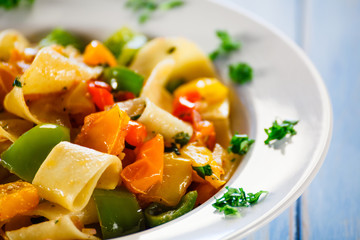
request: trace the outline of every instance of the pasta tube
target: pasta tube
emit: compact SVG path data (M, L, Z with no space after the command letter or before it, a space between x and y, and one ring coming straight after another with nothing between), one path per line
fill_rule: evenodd
M165 141L172 141L172 138L177 134L182 132L190 135L188 136L192 136L193 132L191 125L175 117L169 113L157 106L148 99L146 99L146 106L144 111L138 121L146 125L147 130L149 135L152 136L155 134L159 133L163 136Z
M84 208L87 204L95 187L107 189L113 189L117 186L120 179L121 163L120 159L113 155L106 154L68 142L61 142L53 148L53 149L40 167L34 178L33 183L38 189L40 196L45 199L58 204L71 211L78 211Z

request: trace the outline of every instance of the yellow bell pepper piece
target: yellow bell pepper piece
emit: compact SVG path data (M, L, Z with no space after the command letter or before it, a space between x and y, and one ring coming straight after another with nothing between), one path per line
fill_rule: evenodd
M176 89L173 96L178 97L184 95L189 92L194 91L198 91L207 103L212 104L224 101L227 98L228 94L228 88L225 86L218 80L214 78L202 78L195 80L185 84Z

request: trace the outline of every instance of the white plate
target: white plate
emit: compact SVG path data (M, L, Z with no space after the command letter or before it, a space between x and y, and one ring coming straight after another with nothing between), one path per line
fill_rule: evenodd
M227 79L227 64L238 61L247 61L255 69L255 77L252 83L241 86L233 86L248 111L247 120L250 126L250 135L256 142L228 184L232 187L243 187L247 191L267 190L271 193L258 204L243 211L243 216L239 218L225 218L220 214L215 214L211 205L214 201L210 200L190 213L165 225L125 237L128 239L216 239L241 238L275 218L300 196L319 170L327 151L331 136L332 122L331 105L324 85L318 73L303 52L293 43L275 29L226 1L188 0L184 7L166 12L155 13L146 25L139 25L134 14L123 6L125 1L113 0L100 1L96 0L77 1L71 0L36 0L32 9L19 9L7 12L0 11L0 29L16 28L30 37L58 26L94 38L102 40L125 24L151 36L183 36L194 41L206 52L213 50L218 44L214 30L225 29L243 41L243 49L218 66L223 79ZM298 134L291 139L291 143L284 143L285 148L270 148L262 142L267 138L263 129L270 127L275 118L301 120L296 127ZM243 114L234 106L236 116ZM217 194L218 198L224 193L223 189Z

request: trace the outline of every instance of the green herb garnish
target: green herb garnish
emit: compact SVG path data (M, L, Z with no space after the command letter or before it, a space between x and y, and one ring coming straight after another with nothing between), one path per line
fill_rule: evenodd
M159 9L167 11L168 10L178 7L183 6L184 2L180 0L170 0L160 3L158 1L154 0L128 0L125 5L127 7L131 9L135 12L140 12L139 18L138 19L139 23L145 23L150 17L153 12Z
M242 134L235 134L232 138L230 142L230 147L227 149L231 152L236 153L234 154L244 155L247 153L250 147L255 141L256 140L250 139L246 134L240 135Z
M247 193L247 195L243 189L244 188L238 188L240 189L226 187L227 191L221 198L217 199L215 197L216 201L212 206L216 208L219 212L224 212L225 215L237 215L239 212L237 208L240 207L248 207L256 203L259 199L262 194L266 194L269 192L267 191L260 191L254 194L252 193Z
M61 28L55 28L44 38L40 41L39 45L42 47L47 46L54 44L56 44L61 45L65 47L69 45L71 45L81 51L83 51L85 47L85 44L79 39L73 35L69 32Z
M171 146L169 147L165 146L164 151L164 152L168 153L173 152L177 155L181 155L180 151L179 150L179 149L175 143L171 143Z
M296 135L297 133L294 128L294 126L300 121L293 121L285 120L280 124L279 125L276 119L273 123L272 127L271 127L268 129L264 129L266 134L268 135L268 138L264 141L267 145L273 140L279 140L283 139L286 135L290 134L290 136Z
M208 164L204 166L200 166L196 167L192 166L193 170L195 170L200 177L204 179L205 179L205 176L211 176L213 172L212 173L212 169L210 165Z
M188 133L180 132L181 133L177 133L173 138L174 139L176 144L178 144L182 147L186 145L190 140L190 135Z
M16 86L17 87L22 88L22 83L20 82L18 77L16 77L12 85L12 86Z
M27 2L29 4L33 4L34 2L34 0L1 0L0 3L0 7L4 8L4 9L8 10L18 7L20 2Z
M253 76L253 71L251 67L247 63L243 63L242 62L238 63L232 64L229 66L229 75L232 80L237 83L242 84L243 84L252 80Z
M214 50L213 52L209 54L209 58L212 60L218 59L217 58L221 55L227 55L231 52L237 50L241 47L241 43L238 41L233 40L232 37L225 31L220 30L216 31L216 34L221 41L220 45L219 45L218 49Z

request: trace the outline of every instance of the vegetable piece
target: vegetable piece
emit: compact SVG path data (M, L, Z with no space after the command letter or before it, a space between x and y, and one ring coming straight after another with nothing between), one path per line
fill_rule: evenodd
M289 134L291 136L296 135L297 133L294 128L294 126L300 121L293 121L285 120L280 124L279 125L276 119L273 123L273 125L268 129L264 129L266 134L268 135L268 138L264 141L266 145L270 144L270 141L275 140L280 140L284 138L285 136Z
M192 210L195 205L196 200L197 196L197 192L195 191L191 191L184 195L183 197L178 205L174 208L170 208L166 206L156 203L151 204L145 211L145 216L147 223L150 227L154 227L170 221L175 219L183 215Z
M186 145L189 141L191 137L190 136L188 133L181 132L179 133L174 136L174 140L176 144L180 144L180 147L182 147Z
M197 173L201 178L205 179L205 176L211 176L213 174L211 166L208 164L204 166L193 167L195 166L192 167Z
M130 120L127 127L127 133L125 139L126 142L131 145L137 147L143 144L144 141L147 135L146 126L138 122Z
M157 183L161 182L163 178L164 146L164 141L162 135L158 134L153 138L145 143L141 146L137 155L137 159L134 163L129 165L122 170L121 175L125 185L131 192L136 193L146 193L151 187Z
M210 165L212 173L209 177L208 174L204 174L205 180L217 189L224 185L225 181L221 180L221 176L225 173L223 169L213 158L212 153L208 148L201 146L197 146L196 143L191 143L184 146L181 150L181 156L187 159L190 159L192 163L192 167L196 169L198 168L200 172L203 170L209 173L209 169L205 165ZM205 169L199 168L197 167L205 167Z
M147 37L143 35L136 35L124 45L121 51L121 53L118 57L118 63L121 65L125 65L125 66L129 65L133 58L140 48L144 46L147 41Z
M76 137L75 142L77 144L97 150L102 152L111 154L116 155L120 154L123 150L125 145L125 139L127 126L130 119L128 115L116 105L108 111L104 111L91 114L85 117L84 124L79 135Z
M209 183L207 182L201 182L203 183L199 183L199 185L194 189L197 191L198 195L195 206L196 205L197 207L198 205L202 204L211 198L211 197L215 195L215 194L218 190Z
M140 93L143 85L144 79L144 77L125 67L113 67L105 69L104 74L104 78L106 82L110 84L112 88L116 91L128 91L134 93L138 97Z
M211 150L213 150L215 146L216 142L216 134L214 126L212 122L206 120L200 121L196 121L195 119L193 125L195 131L190 141L193 142L197 142L200 144L205 146ZM194 114L199 114L196 112L194 112Z
M253 76L253 69L246 63L234 63L236 64L231 64L229 67L229 75L232 80L236 83L243 84L252 80Z
M96 40L93 40L86 46L85 51L83 55L83 62L89 65L94 66L102 64L107 64L111 66L116 66L117 62L113 54L100 42Z
M231 53L233 51L237 50L241 47L241 43L238 41L234 41L227 31L218 30L216 33L217 37L221 40L221 42L218 48L211 53L210 52L209 58L214 61L216 59L220 56L223 55L227 55Z
M226 187L227 191L221 198L217 199L216 200L216 201L212 206L216 208L219 212L224 212L225 215L237 215L239 210L235 207L248 207L256 203L259 199L261 195L265 193L266 195L269 191L260 191L256 193L255 194L251 193L246 194L242 187L238 189L234 188Z
M244 155L248 152L250 147L255 141L255 140L249 138L246 134L242 135L238 134L235 134L232 138L230 144L231 145L228 149L230 153L230 151L232 152L240 155Z
M111 90L110 86L105 83L106 82L96 81L89 81L88 84L88 90L91 96L93 101L98 108L102 111L104 110L106 106L110 106L114 105L114 100L112 95L110 91Z
M106 239L118 237L126 235L140 231L144 229L144 217L141 209L139 206L135 196L131 193L126 190L126 189L122 187L114 190L109 190L95 189L93 196L95 200L100 222L103 238Z
M0 185L0 222L6 220L15 216L26 212L32 209L38 205L39 201L39 196L36 188L31 184L26 182L18 181L11 183Z
M156 184L145 194L141 194L138 196L141 202L149 203L154 202L160 203L168 206L175 207L179 203L181 199L184 195L192 180L192 174L191 161L175 154L173 153L165 153L164 156L164 168L163 179L161 183Z
M69 45L71 45L76 48L82 52L84 50L85 44L79 39L67 31L61 28L55 28L44 38L40 41L39 46L43 47L55 44L61 45L65 47Z
M113 54L117 59L120 55L123 48L126 43L132 39L135 35L135 33L130 29L126 27L122 27L122 28L109 37L104 43L104 44Z
M175 90L174 95L176 98L186 95L186 93L191 92L198 91L201 96L206 102L210 104L219 103L223 101L227 98L228 93L228 89L221 82L214 78L201 78L199 79L198 79L182 85L178 88Z
M62 141L70 141L70 136L69 129L55 124L41 124L31 129L19 137L1 156L1 164L22 179L26 181L31 182L39 168L55 145Z
M198 102L201 100L201 96L199 92L195 90L194 91L190 91L182 94L175 98L173 102L173 110L172 114L177 117L183 120L188 122L192 122L193 117L193 111L197 110L198 106Z
M5 0L0 2L0 7L2 7L6 9L7 10L8 10L18 7L19 3L22 2L26 2L23 0L24 1L18 0ZM35 0L26 0L27 3L32 4L33 4Z

